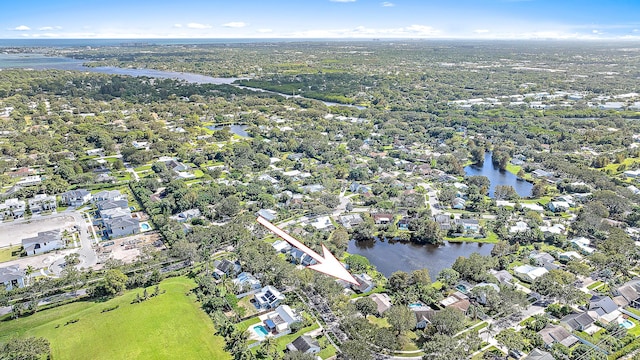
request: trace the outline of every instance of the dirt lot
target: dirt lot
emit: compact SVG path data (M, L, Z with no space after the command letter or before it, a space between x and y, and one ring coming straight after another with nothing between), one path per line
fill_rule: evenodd
M0 247L5 247L11 244L16 245L21 243L22 239L36 236L38 232L60 229L69 229L76 225L75 219L69 215L54 215L27 220L22 220L6 223L0 223Z
M101 264L109 258L118 259L128 263L134 261L140 254L142 248L147 245L158 251L166 248L162 243L160 235L157 232L153 231L145 233L139 234L117 239L105 241L100 244L97 251Z

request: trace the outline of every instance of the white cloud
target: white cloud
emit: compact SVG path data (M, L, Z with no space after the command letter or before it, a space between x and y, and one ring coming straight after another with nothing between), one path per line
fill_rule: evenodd
M204 24L192 22L187 24L187 27L193 29L207 29L211 28L211 25Z
M385 1L386 2L382 2L381 5L383 7L394 7L395 5L395 4L391 2Z
M39 28L37 30L44 31L61 30L63 28L60 26L44 26Z
M247 24L243 22L230 22L222 25L222 26L230 28L241 28L246 26Z
M412 25L407 27L395 28L368 28L363 26L359 26L354 28L340 29L321 29L302 31L284 35L282 37L303 38L379 38L400 38L404 37L415 38L436 37L441 35L441 31L430 26L420 25Z
M491 31L487 29L477 29L473 31L474 33L479 34L489 33Z
M343 3L347 3L356 2L356 0L329 0L330 2Z
M631 32L637 33L640 32L640 29L635 29Z
M21 25L16 27L12 30L19 31L26 31L31 30L31 28L25 25Z
M177 23L172 26L175 28L182 28L182 24Z
M257 31L260 33L270 33L274 31L271 29L266 28L264 29L258 29Z

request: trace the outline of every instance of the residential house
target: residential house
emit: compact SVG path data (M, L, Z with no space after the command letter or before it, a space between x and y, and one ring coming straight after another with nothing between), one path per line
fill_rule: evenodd
M623 172L624 175L629 178L636 178L640 177L640 170L628 170Z
M200 209L194 208L192 209L186 210L170 217L171 219L175 220L180 223L188 222L192 219L199 218L201 215Z
M569 251L558 254L559 260L562 261L567 262L571 260L580 260L583 258L582 257L578 252L574 251Z
M532 171L532 175L537 178L544 178L553 177L554 174L550 172L549 172L539 169Z
M580 252L586 255L589 255L596 251L596 249L590 246L592 241L584 237L579 237L571 240L570 239L570 243L574 246L577 247Z
M618 306L623 307L628 305L636 308L640 308L640 279L634 279L623 284L612 291L614 296L613 300Z
M260 175L258 178L259 181L266 181L272 184L273 185L277 184L279 181L271 176L267 174L262 174L264 175Z
M538 212L544 212L544 207L540 206L542 205L527 203L520 203L521 208Z
M441 230L446 231L451 230L452 228L451 220L450 215L446 214L439 214L434 217L435 222L438 223L439 226Z
M492 275L498 280L500 284L513 285L513 277L508 271L504 270L501 270L497 271L492 269L488 272Z
M548 203L548 208L553 212L563 212L567 211L571 207L570 204L564 201L552 201Z
M233 278L241 272L241 264L237 261L233 262L229 260L225 259L223 260L218 260L214 261L214 267L215 269L213 273L214 278L219 279L225 276Z
M22 239L22 246L27 256L37 255L39 254L64 248L65 245L62 239L62 232L59 230L53 230L49 231L40 232L34 237Z
M271 209L262 209L258 211L257 215L262 217L268 221L272 221L276 219L277 217L277 212Z
M314 339L309 336L304 335L300 336L293 341L287 345L287 350L291 352L295 351L300 352L307 354L315 354L319 353L321 349L317 340Z
M266 319L264 321L265 327L271 332L276 332L281 334L285 334L290 332L290 328L292 324L302 321L299 315L298 315L287 305L280 305L272 312L266 315Z
M376 294L371 294L369 297L376 303L378 316L379 315L381 315L389 309L392 305L391 300L388 294L384 293L374 293Z
M469 233L478 233L480 229L479 221L476 219L455 219L454 223L455 221L456 226L461 226L464 232Z
M128 216L122 216L106 219L102 219L106 230L106 234L111 238L113 238L130 235L136 234L140 232L140 228L139 219Z
M555 263L555 258L549 254L545 252L534 252L528 257L533 260L537 266L541 266L548 270L558 269L560 267Z
M90 149L86 151L86 154L89 156L104 156L104 149L102 148L98 148L94 149Z
M578 338L573 335L565 328L557 325L549 324L543 329L538 332L538 333L542 338L547 348L551 348L554 344L558 343L563 345L567 347L570 347L579 341Z
M403 231L409 230L409 225L412 219L407 217L403 217L397 222L397 226L399 230L405 230Z
M96 206L99 212L116 209L126 209L130 211L127 200L104 200L96 203ZM103 215L101 214L101 216L105 216Z
M50 196L45 194L36 194L34 197L28 200L30 211L34 214L39 213L45 211L52 211L57 208L57 204L56 197L53 195Z
M127 200L127 196L126 194L122 194L119 190L105 190L97 193L93 195L93 202L98 203L98 202L108 200L108 201Z
M540 226L539 228L542 233L546 235L559 235L563 234L566 230L565 226L561 224L555 224L552 226Z
M594 295L590 300L589 305L589 309L588 314L593 318L599 321L604 324L608 324L614 321L619 318L622 314L618 309L618 305L608 296Z
M554 356L551 354L545 351L540 350L536 348L531 351L524 360L555 360Z
M513 269L515 276L521 280L526 282L531 283L536 279L545 274L549 271L543 267L538 267L530 265L523 265L517 267Z
M283 253L287 253L290 249L291 251L291 247L289 243L283 240L276 240L272 245L273 248L278 252Z
M254 300L258 308L263 309L270 309L278 307L283 300L284 302L285 296L281 292L274 287L269 285L262 288L260 292L256 293L254 296Z
M358 274L354 275L354 277L359 284L358 285L352 284L351 286L353 290L359 293L366 293L374 289L375 288L375 284L373 280L368 274L364 273L360 274Z
M530 229L527 223L523 221L517 221L515 225L510 227L509 229L509 233L520 233L528 231Z
M362 193L360 194L371 192L371 187L362 185L357 182L353 182L350 184L350 188L349 188L352 193Z
M584 313L578 313L570 314L564 317L559 322L573 331L584 331L590 328L596 321L587 313L583 312Z
M314 259L308 254L297 248L291 248L289 252L291 259L294 264L299 264L303 266L307 266L316 264L318 262Z
M77 190L72 190L61 194L61 201L63 205L78 207L83 205L91 201L92 197L91 193L85 189L79 189Z
M256 290L262 288L261 282L254 276L250 273L246 272L241 272L243 273L238 274L236 278L232 280L239 292L246 292Z
M349 229L362 223L364 221L363 220L360 214L351 214L347 215L344 215L339 218L340 222L345 228Z
M466 206L466 200L462 199L464 198L457 197L452 201L451 206L453 209L462 210L464 210Z
M422 305L420 306L415 306L409 307L416 317L416 329L426 329L427 325L431 323L433 316L438 312L427 306Z
M373 213L375 214L371 214L375 224L378 225L386 225L392 223L394 220L394 215L389 213Z
M31 175L33 176L29 176L25 177L16 183L16 185L25 187L37 185L41 183L42 183L42 177L38 175Z
M459 291L457 291L452 294L446 298L440 301L440 305L444 307L450 307L455 308L463 312L467 311L470 305L470 302L468 296Z
M9 266L0 268L0 285L3 285L6 290L9 291L16 288L21 288L25 286L25 278L26 276L24 271L20 270L18 265L13 265Z
M324 190L324 186L319 184L311 184L313 185L309 185L301 186L300 189L305 193L313 193L320 192Z
M17 198L12 198L4 201L4 203L0 204L0 220L11 219L15 219L22 218L24 215L26 207L26 203L22 200L18 200Z
M333 224L328 216L319 216L321 217L317 217L314 221L310 223L310 225L319 230L329 230L334 228Z
M8 175L12 178L20 178L32 175L34 172L34 170L27 167L22 167L20 168L19 168L14 171L8 173Z

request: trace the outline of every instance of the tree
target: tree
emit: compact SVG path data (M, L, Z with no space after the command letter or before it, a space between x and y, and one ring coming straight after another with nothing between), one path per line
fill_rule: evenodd
M468 358L468 354L461 345L459 340L450 336L440 334L436 334L424 344L423 349L424 353L423 360L463 360Z
M441 271L437 276L437 280L447 287L451 287L457 283L460 277L460 274L455 270L450 268L446 268L442 270Z
M105 289L109 295L113 295L118 294L125 290L128 277L119 270L117 269L109 269L105 274L104 279L104 283Z
M504 330L497 334L495 338L500 344L504 346L510 350L515 350L522 351L524 348L525 340L521 334L514 329L510 328Z
M365 342L357 340L348 340L343 343L340 348L342 349L341 359L348 360L368 360L372 359L372 356L368 346Z
M38 360L42 359L46 355L48 359L50 355L50 344L48 340L44 338L29 337L25 338L14 338L7 341L0 349L0 359L5 360Z
M451 336L461 331L464 327L465 314L461 311L457 309L451 307L447 307L440 311L435 313L432 318L431 324L437 333L443 335Z
M295 352L287 352L285 355L283 360L315 360L316 356L313 354L309 354L297 351L293 351Z
M357 254L353 254L348 256L345 260L346 263L349 267L354 273L361 273L365 272L369 269L370 265L369 260L365 257Z
M538 198L543 197L546 193L546 186L544 182L543 181L539 181L534 184L534 185L532 189L532 195L530 195L534 198Z
M410 280L412 284L418 284L416 285L426 286L431 284L431 280L429 272L429 270L427 268L415 270L411 273Z
M416 319L415 315L408 307L400 305L395 305L388 309L385 313L385 317L388 321L392 328L396 331L398 335L405 331L411 330L415 328L416 324Z
M519 196L513 187L509 185L497 185L494 190L494 195L497 200L514 200L519 199Z
M409 284L409 278L410 280L409 274L403 271L397 271L393 273L389 278L388 285L389 289L395 292L400 291L407 287Z
M431 218L426 216L421 217L416 219L411 220L408 227L411 232L412 230L411 238L416 242L423 243L436 244L440 244L444 240L444 236L440 227L435 221L431 220Z
M356 309L366 317L368 315L372 315L377 313L377 304L369 297L363 297L358 299L355 303Z

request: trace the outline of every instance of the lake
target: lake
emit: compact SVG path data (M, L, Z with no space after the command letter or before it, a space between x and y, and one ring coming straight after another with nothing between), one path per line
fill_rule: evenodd
M492 163L492 152L485 152L484 163L482 167L471 165L464 168L464 170L467 176L486 176L490 181L489 196L493 198L496 185L508 185L513 187L520 197L527 197L531 196L533 185L527 181L521 180L515 175L507 171L500 170L499 168Z
M358 254L366 257L383 274L388 277L394 272L399 270L407 272L420 269L427 268L433 281L441 270L451 267L459 256L467 257L475 252L485 255L489 255L494 245L492 244L470 242L454 243L447 242L439 246L427 244L421 245L408 242L393 242L372 240L360 241L351 240L347 251L351 254Z
M17 68L23 68L40 70L49 69L91 72L101 73L115 75L140 76L167 79L174 79L183 80L191 83L210 84L230 84L241 78L218 78L198 74L166 71L140 68L94 67L89 67L82 65L86 62L82 60L60 57L50 57L39 54L0 54L0 69Z
M233 125L227 126L213 125L211 126L207 126L208 129L213 130L220 130L225 127L229 127L230 128L230 132L239 136L244 137L251 137L249 133L245 132L248 127L247 125Z

